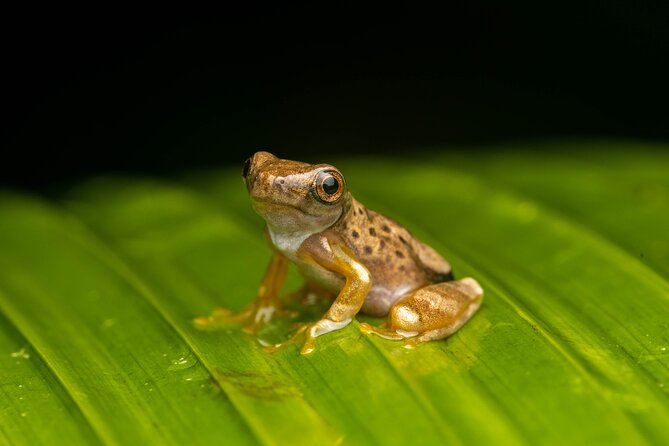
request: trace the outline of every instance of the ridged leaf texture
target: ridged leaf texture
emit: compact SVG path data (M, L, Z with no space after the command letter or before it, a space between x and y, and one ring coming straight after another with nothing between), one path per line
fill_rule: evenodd
M528 444L666 444L669 440L669 159L666 148L639 144L588 141L417 153L414 158L311 159L336 163L342 170L354 195L369 207L394 218L449 259L457 276L474 276L486 291L480 312L451 338L406 351L397 343L361 334L357 320L345 329L319 338L315 353L300 357L296 346L268 355L253 338L237 329L199 331L190 320L219 306L239 309L253 299L270 254L262 236L262 221L252 212L237 170L213 170L186 175L171 181L142 178L98 177L74 186L66 193L48 198L8 191L0 194L0 444L22 445L237 444ZM300 284L293 274L289 286Z

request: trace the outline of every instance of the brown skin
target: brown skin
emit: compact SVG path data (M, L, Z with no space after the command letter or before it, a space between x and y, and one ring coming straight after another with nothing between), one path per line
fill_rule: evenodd
M257 300L241 314L233 315L225 310L216 310L212 316L195 319L199 326L249 320L248 330L253 331L282 309L279 295L289 261L295 263L311 289L327 290L337 297L321 320L302 327L291 343L304 333L306 337L301 353L306 354L314 349L316 337L345 326L360 312L375 316L389 315L385 330L361 323L361 330L390 339L406 340L405 347L411 348L420 343L449 336L467 321L480 306L483 290L471 277L452 282L451 266L436 251L419 241L398 223L365 207L352 197L340 172L332 166L324 164L315 165L280 159L267 152L258 152L245 163L243 175L254 209L267 222L266 235L274 254L260 287Z

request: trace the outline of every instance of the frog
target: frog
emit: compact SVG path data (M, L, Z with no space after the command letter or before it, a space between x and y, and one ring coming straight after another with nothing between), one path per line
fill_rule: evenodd
M261 282L255 301L238 314L220 307L209 316L196 318L195 323L200 327L243 322L246 331L253 333L280 314L289 315L280 296L290 262L294 264L305 281L304 290L311 295L315 293L328 299L329 308L319 320L302 324L290 340L281 344L265 345L269 352L303 340L300 354L308 354L314 351L317 338L348 326L358 314L387 318L379 327L360 322L359 328L363 333L403 342L403 346L410 349L427 342L443 339L453 334L474 315L482 303L483 289L475 279L467 277L456 280L450 264L435 250L412 235L410 231L395 221L366 207L353 197L340 170L329 164L317 164L281 159L266 151L258 151L243 163L242 176L253 208L265 221L264 233L273 254Z

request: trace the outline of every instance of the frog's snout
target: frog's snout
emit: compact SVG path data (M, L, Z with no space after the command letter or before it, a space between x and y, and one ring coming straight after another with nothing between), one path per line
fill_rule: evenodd
M277 160L278 158L272 154L264 151L259 151L261 152L257 152L250 157L246 159L243 165L242 170L242 178L250 191L252 181L254 177L254 173L258 172L258 168L269 162Z

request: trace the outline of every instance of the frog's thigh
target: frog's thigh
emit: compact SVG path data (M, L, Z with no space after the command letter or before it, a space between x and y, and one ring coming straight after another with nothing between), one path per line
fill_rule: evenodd
M446 282L430 285L417 290L405 298L400 300L391 308L388 318L388 328L405 338L412 338L406 347L412 347L419 343L431 340L442 339L454 333L473 315L480 306L483 295L483 291L479 284L472 278L464 278L457 281Z

